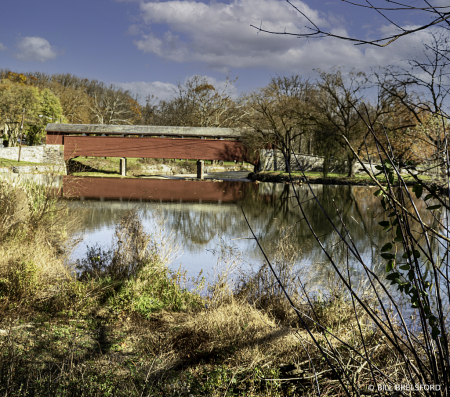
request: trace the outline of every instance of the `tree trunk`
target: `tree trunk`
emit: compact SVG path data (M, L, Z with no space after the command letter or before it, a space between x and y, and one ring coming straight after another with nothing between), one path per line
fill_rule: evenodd
M285 158L286 166L286 172L291 172L291 155L292 155L290 151L287 151Z
M438 150L435 156L436 158L437 167L436 170L437 178L441 183L445 183L447 180L447 175L449 166L447 163L447 153L445 149L445 142L440 140L436 140L436 146Z
M347 177L353 177L354 175L354 167L353 167L355 160L354 156L350 154L347 155L347 160L348 172Z
M327 178L329 171L329 164L330 158L329 154L326 154L324 157L323 163L322 174L323 178Z
M16 147L17 145L18 133L14 132L16 131L11 131L11 133L9 137L9 147Z
M288 141L281 149L285 163L285 172L291 172L291 163L292 151Z

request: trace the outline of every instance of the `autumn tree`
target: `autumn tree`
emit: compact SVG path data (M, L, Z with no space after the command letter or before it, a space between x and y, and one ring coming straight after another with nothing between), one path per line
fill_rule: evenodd
M233 99L233 83L237 80L231 81L228 77L225 81L219 88L212 85L205 76L196 75L187 79L184 84L179 81L174 92L174 98L167 101L160 101L154 115L155 123L159 125L184 126L213 127L236 127L239 123L243 115L242 110L242 104Z
M75 124L89 124L91 120L90 106L92 105L92 101L88 94L80 87L78 88L74 88L70 86L65 86L55 81L53 81L47 86L59 99L63 114L68 123ZM55 119L52 115L52 122L59 122L59 118L55 115Z
M139 115L140 110L137 101L132 98L130 92L118 88L111 84L109 87L98 87L92 94L93 101L90 107L92 115L92 121L97 124L133 124L133 122Z
M385 95L390 97L388 108L384 114L380 116L377 123L372 125L377 134L380 144L385 147L389 147L391 152L401 165L407 162L422 163L426 157L431 155L430 148L425 143L422 135L417 133L414 128L418 123L413 113L408 110L395 96L390 96L390 94L385 92ZM368 139L366 143L370 149L369 156L378 154L372 139Z
M33 79L33 85L41 89L48 88L59 98L66 120L71 123L76 123L87 124L91 123L108 124L134 124L140 122L142 109L136 98L128 90L124 90L113 85L107 86L104 83L94 79L81 78L69 73L49 75L41 72L35 72L32 74L26 73L25 76L28 80Z
M408 133L411 139L421 142L424 149L422 155L423 161L426 154L433 157L433 161L440 165L444 174L446 173L445 165L447 157L446 135L445 130L448 123L450 109L448 101L450 92L450 78L448 71L450 64L450 46L447 32L429 32L430 44L425 44L422 55L415 59L409 59L406 66L389 66L380 70L377 75L381 89L396 99L398 103L402 105L411 118ZM421 128L411 128L417 125L429 123L430 116L435 122L439 117L441 128L425 126ZM418 136L413 137L412 134L421 132ZM432 146L433 152L428 151Z
M252 92L245 97L247 109L246 115L242 120L249 129L245 138L247 145L256 147L261 149L271 145L281 151L285 157L287 169L291 166L291 159L300 138L310 130L312 124L307 115L312 111L310 104L311 97L315 95L312 85L298 75L282 76L273 77L267 86Z
M24 85L28 82L29 83L33 81L23 73L17 73L7 70L3 70L3 68L0 72L0 79L3 80L8 80L14 83L21 84L19 85Z
M373 86L364 72L351 70L345 78L339 68L334 68L328 72L317 69L318 77L316 84L318 93L312 99L314 111L310 113L310 119L315 122L316 134L330 134L333 142L340 147L346 158L347 164L347 176L354 176L354 165L356 158L349 145L353 147L359 156L366 150L365 144L368 133L366 122L369 118L372 123L376 123L382 115L389 113L391 97L384 92L379 91L373 104L368 101L367 89Z

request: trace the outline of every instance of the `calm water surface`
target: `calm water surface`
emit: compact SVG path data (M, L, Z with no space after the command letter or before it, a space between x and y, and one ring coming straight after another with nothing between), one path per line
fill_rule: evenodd
M320 275L318 282L328 282L334 272L322 250L313 237L294 196L293 188L287 184L235 182L204 182L172 180L91 178L78 178L64 177L64 195L73 198L67 202L70 210L82 220L76 234L85 238L73 253L72 260L85 257L87 246L98 243L106 247L111 243L115 225L128 210L135 208L141 213L146 228L151 234L158 227L153 216L158 213L163 214L166 220L166 229L174 234L173 242L181 248L180 256L170 264L172 268L184 267L190 276L196 276L201 270L212 275L221 245L231 245L241 252L244 259L242 267L257 267L263 263L263 257L252 236L243 215L243 211L270 259L274 258L279 242L283 238L295 247L297 265L310 268ZM336 231L320 209L321 205L341 233L346 234L340 216L351 232L352 239L368 266L382 271L378 250L387 240L386 234L378 224L383 218L379 198L373 196L374 187L320 185L296 186L308 221L325 246L342 265L345 261L345 250L341 249ZM360 265L352 262L351 266L357 278L364 279ZM318 197L320 205L314 200L313 193Z

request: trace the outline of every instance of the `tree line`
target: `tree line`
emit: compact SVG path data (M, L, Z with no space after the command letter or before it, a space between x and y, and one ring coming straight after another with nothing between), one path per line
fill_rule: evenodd
M25 130L28 144L40 144L45 134L45 125L50 122L85 124L113 124L218 127L237 128L246 131L244 141L250 151L256 153L260 148L275 147L284 153L287 165L291 164L293 153L304 153L324 156L324 167L332 159L346 165L348 175L352 176L356 155L366 158L377 149L368 142L367 120L379 130L381 139L389 142L394 156L402 161L424 162L434 153L441 151L444 144L442 119L435 115L445 107L449 87L446 69L449 65L449 48L446 35L433 32L431 36L431 45L425 46L424 55L428 62L410 60L405 67L393 66L378 69L368 73L354 69L349 71L334 67L328 70L315 70L315 78L307 79L298 74L271 77L267 86L237 95L234 90L234 81L228 78L218 86L212 85L206 77L196 75L176 84L171 100L159 100L153 96L147 96L143 105L138 96L116 86L67 74L17 73L6 70L0 71L0 124L7 125L5 137L13 147L16 143L23 112L25 108ZM349 143L355 150L349 150Z
M131 93L113 85L108 86L102 82L82 78L69 74L57 74L49 75L41 72L29 73L17 73L7 70L0 70L0 122L3 126L5 140L9 141L10 146L16 146L22 116L24 112L24 129L28 143L32 145L40 143L45 135L45 127L47 123L58 122L77 124L138 124L141 116L141 107Z

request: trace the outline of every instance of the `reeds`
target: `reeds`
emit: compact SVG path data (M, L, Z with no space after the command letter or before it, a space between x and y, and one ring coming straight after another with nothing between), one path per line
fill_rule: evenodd
M8 244L2 244L0 298L2 318L0 322L0 395L136 396L223 395L248 396L314 395L319 390L322 395L337 395L343 391L339 376L344 376L342 383L358 385L361 396L373 382L372 373L385 374L399 382L408 380L404 357L414 361L414 355L406 348L401 351L379 328L371 316L381 316L375 295L357 291L362 304L336 287L319 293L307 282L316 276L297 263L298 258L290 229L283 230L273 261L266 261L254 271L238 272L245 257L224 241L218 252L219 263L218 270L205 292L200 294L206 280L199 278L189 286L183 272L169 270L166 260L173 254L170 231L162 235L163 225L150 232L144 230L138 212L129 212L117 225L111 247L93 247L79 264L78 273L64 266L65 254L56 245L52 245L46 233L63 235L65 220L49 213L39 218L43 225L53 225L51 229L38 227L31 236L25 232L29 222L6 234ZM388 317L382 317L383 325L389 322L396 333L403 337L401 325L389 311ZM421 344L420 334L413 343ZM35 208L54 208L48 205ZM292 301L286 299L285 290Z
M247 220L250 229L265 258L272 277L276 282L279 298L295 313L298 325L307 331L301 338L301 343L309 363L315 392L319 395L355 395L392 393L411 396L448 396L450 380L450 361L448 335L448 310L450 290L448 255L449 251L448 225L449 197L441 197L449 194L448 175L439 183L430 184L422 180L413 164L404 164L394 157L389 145L383 146L373 126L367 121L367 127L378 151L377 160L383 164L376 167L388 182L383 187L369 169L365 171L380 188L374 193L380 199L384 212L378 226L385 230L391 241L380 248L380 259L385 262L384 275L374 271L372 264L365 262L352 238L352 230L344 221L337 206L338 223L323 209L318 198L310 188L312 196L330 224L345 255L345 265L337 263L334 251L326 247L311 225L308 214L293 182L294 199L300 208L302 218L322 250L341 285L340 293L325 304L332 316L324 316L320 305L305 292L306 304L300 302L276 261L270 261ZM365 290L359 290L351 269L359 265L367 281ZM401 174L400 169L404 167L417 182L411 193ZM399 303L404 300L417 320L415 325L403 316L404 310ZM312 346L326 367L319 367L310 353ZM350 149L363 167L363 163L348 142ZM448 156L444 169L450 170ZM349 330L342 334L342 325ZM267 291L258 285L257 291Z

